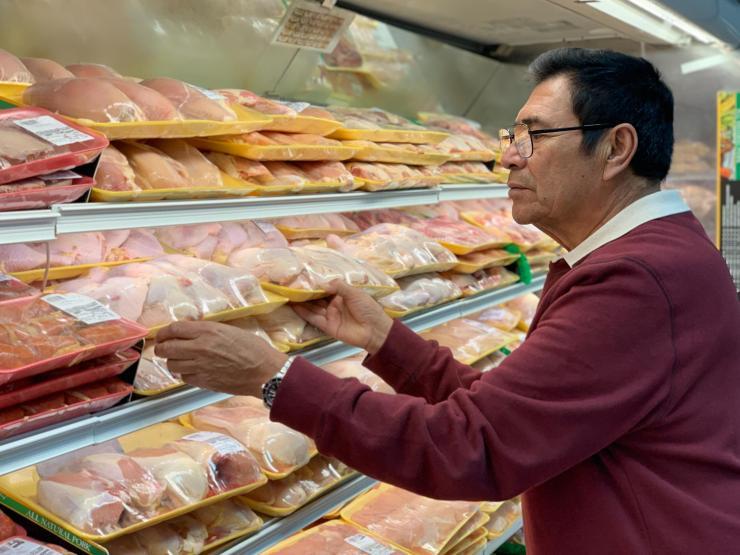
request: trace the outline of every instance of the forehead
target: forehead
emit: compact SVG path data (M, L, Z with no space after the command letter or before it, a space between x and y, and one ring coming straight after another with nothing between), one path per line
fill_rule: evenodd
M536 124L540 127L560 126L573 123L576 115L572 112L570 82L567 77L561 75L545 80L534 88L528 99L517 115L516 121L532 124Z

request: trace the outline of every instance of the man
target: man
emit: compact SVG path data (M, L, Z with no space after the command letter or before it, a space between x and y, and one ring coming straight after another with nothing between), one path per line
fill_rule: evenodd
M569 249L564 258L552 264L527 341L495 370L483 375L453 360L449 350L428 342L390 318L365 294L337 282L331 302L297 309L306 319L334 337L369 351L365 365L393 386L399 395L376 394L356 381L337 379L301 358L291 360L235 328L209 323L180 323L160 333L158 351L190 384L232 393L259 395L263 383L272 418L314 438L320 450L373 477L432 497L469 500L504 499L523 493L528 551L534 554L736 553L740 530L740 313L733 284L723 260L675 191L658 191L669 169L673 140L673 98L655 69L647 61L608 51L561 49L545 53L531 66L536 85L512 129L502 133L514 217L518 222L534 224Z

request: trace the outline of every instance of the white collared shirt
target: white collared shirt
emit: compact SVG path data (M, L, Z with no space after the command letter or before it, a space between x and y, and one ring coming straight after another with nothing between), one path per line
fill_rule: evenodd
M690 210L677 190L663 190L643 197L626 207L574 248L563 256L568 265L572 267L587 255L606 244L619 238L641 225L652 220L688 211Z

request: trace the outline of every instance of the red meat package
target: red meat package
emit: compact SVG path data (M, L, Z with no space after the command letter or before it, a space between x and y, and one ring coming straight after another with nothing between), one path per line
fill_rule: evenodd
M53 295L36 298L31 298L24 302L0 304L0 384L6 383L59 368L71 366L82 361L109 354L131 347L148 333L145 328L121 318L92 299L79 294Z
M0 273L0 303L22 299L40 294L40 291L9 275Z
M52 205L56 204L73 202L85 195L93 186L95 182L91 177L84 177L70 171L62 171L41 176L29 178L0 185L0 211L8 211L38 209L46 208Z
M108 142L103 135L78 125L48 111L38 108L18 108L0 111L0 184L8 183L32 177L69 169L88 163L107 146Z

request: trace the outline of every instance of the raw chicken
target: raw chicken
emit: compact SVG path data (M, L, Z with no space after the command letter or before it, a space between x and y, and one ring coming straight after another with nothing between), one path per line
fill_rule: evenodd
M384 223L400 224L408 226L418 221L419 218L410 214L405 210L390 208L391 209L372 210L356 212L349 215L350 219L356 223L361 230L365 230L376 225Z
M100 79L78 78L68 78L38 83L25 90L23 94L23 99L26 104L43 107L51 111L72 117L107 123L141 121L146 118L139 107L110 82Z
M82 280L73 280L60 284L59 289L65 292L74 292L92 297L124 318L135 321L140 320L147 297L149 287L147 279L128 277L111 277L100 283Z
M0 82L30 83L34 83L34 77L21 60L17 57L6 50L0 49Z
M332 120L334 119L332 115L329 111L319 107L310 105L305 108L299 112L302 116L319 118L324 119Z
M402 555L402 552L380 538L369 536L357 527L339 520L332 520L309 529L297 539L289 538L266 552L266 555L307 555L312 554L353 555L366 555L370 553L386 555Z
M116 486L119 497L131 505L130 510L132 518L142 520L154 515L160 504L164 493L164 489L151 473L145 469L129 456L117 453L99 453L85 457L81 462L82 469L111 482Z
M265 114L296 116L296 112L283 104L263 98L250 91L241 89L217 89L215 92L225 97L227 101L241 105L258 111Z
M210 543L239 531L259 528L262 524L262 519L247 507L229 499L224 501L195 510L190 514L206 526L209 535L208 542Z
M265 131L259 134L275 144L288 145L311 145L335 147L339 147L343 146L343 142L313 134L287 133Z
M455 266L457 259L451 252L434 241L429 240L419 232L404 226L395 224L379 224L355 235L342 239L333 235L327 236L327 245L347 255L364 260L387 273L398 277L432 271L439 271L449 269Z
M151 328L163 326L175 321L190 320L199 320L203 314L199 306L203 299L195 299L186 292L184 288L188 285L188 281L169 275L162 275L152 278L149 282L148 292L142 313L138 320L144 327Z
M16 535L17 526L4 512L0 511L0 541L5 539Z
M208 494L208 477L202 465L189 456L172 447L162 447L160 448L146 448L138 449L127 454L143 467L151 472L165 490L163 505L169 508L176 508L193 504L205 498Z
M161 140L150 141L150 145L155 147L183 165L186 169L192 184L197 187L223 187L223 182L219 168L210 161L198 150L183 140L173 139L163 139Z
M245 221L240 223L246 232L248 237L247 241L240 246L250 248L252 247L273 248L288 247L288 242L278 229L273 224L263 221Z
M214 261L222 264L226 262L230 254L235 250L245 245L249 238L245 229L241 224L234 222L224 222L221 226L217 236L217 243L213 252L210 258Z
M111 492L111 484L106 480L97 477L86 471L79 472L62 472L39 480L37 488L38 503L79 530L94 534L106 534L118 529L120 519L124 512L124 504L118 496Z
M462 293L461 289L453 282L435 274L422 274L398 279L397 282L401 289L378 299L379 303L385 308L395 311L403 312L436 305L460 297Z
M66 66L66 69L77 77L84 78L120 78L123 76L108 66L103 64L87 63L80 63L78 64L71 64Z
M345 379L354 378L371 388L373 391L390 394L395 393L393 388L375 374L363 366L363 361L368 354L363 352L358 355L323 365L323 369L339 378Z
M539 301L539 297L533 293L528 293L505 303L504 306L510 309L518 311L521 314L519 323L519 327L527 332L536 312Z
M345 232L350 233L360 231L359 227L350 219L340 214L313 214L315 215L295 216L288 216L275 220L276 225L283 228L289 228L294 231L291 234L291 238L323 238L330 232Z
M191 414L192 423L197 429L222 433L232 436L248 448L264 471L275 473L290 472L307 463L312 455L312 444L307 437L281 424L269 421L269 413L260 400L252 397L235 397L224 402L197 410Z
M141 85L154 89L170 100L177 110L187 119L225 121L233 121L237 119L235 114L223 101L213 100L196 87L175 79L161 77L142 81Z
M75 77L75 75L61 65L52 60L43 58L23 57L21 60L25 66L32 74L35 82L40 82L58 79Z
M445 273L444 276L458 285L462 290L464 295L469 295L492 289L513 283L519 280L519 276L501 267L493 267L489 269L478 271L472 274L451 273Z
M325 337L324 333L304 320L288 305L283 305L272 312L264 315L256 316L256 320L272 341L278 344L287 345L293 344L298 345L319 338Z
M255 316L243 318L229 321L228 324L239 328L244 331L254 335L260 338L274 348L275 348L273 341L257 321Z
M260 280L281 285L288 285L294 281L303 270L303 264L289 248L263 248L251 247L238 250L231 253L227 262L229 266L246 269Z
M253 484L260 481L264 478L259 465L252 454L242 445L231 437L215 432L198 432L186 436L174 442L169 445L185 453L201 464L206 472L209 480L209 489L210 495L214 495Z
M142 545L139 539L139 534L130 534L115 539L105 545L106 549L110 555L149 555L149 551ZM173 551L172 553L178 553ZM157 528L156 526L152 528Z
M354 175L348 171L344 165L340 162L303 162L296 165L305 173L312 182L320 183L341 184L341 190L345 192L356 188Z
M155 229L154 234L163 246L170 249L203 259L211 259L214 252L218 244L218 235L222 229L220 224L215 223L213 224L202 224L179 226L164 227Z
M143 143L127 142L117 143L119 150L125 155L135 174L137 183L141 189L157 189L185 188L193 186L188 172L184 165L156 149Z
M3 274L0 274L0 302L31 296L38 294L40 291L11 276Z
M141 109L146 119L150 121L165 121L180 120L181 116L169 100L152 88L146 87L128 79L107 79L112 84L124 94Z
M179 535L183 542L182 554L198 554L202 553L209 535L205 525L190 515L184 515L166 522L165 525L172 529Z
M502 305L502 306L493 307L485 310L477 315L475 319L507 332L511 331L516 328L521 318L522 313L518 310L513 309Z
M167 368L166 359L158 357L154 354L155 344L148 344L143 350L134 383L134 388L138 391L152 392L161 391L170 387L184 384L178 377L174 376Z
M393 486L381 485L376 496L374 490L354 501L351 505L344 509L342 514L352 522L416 554L436 555L460 526L473 516L478 507L477 503L458 501L442 501L430 499Z
M105 260L106 247L104 234L98 232L65 234L50 242L50 259L52 267L81 265L98 263Z
M370 181L383 182L390 182L392 179L389 173L377 164L362 162L350 162L346 164L347 168L355 177Z
M440 345L450 348L454 357L461 362L469 364L478 360L493 351L505 346L513 341L514 337L493 326L472 319L460 318L423 332L420 334L424 339L437 341Z
M249 182L254 181L260 182L265 181L269 182L275 179L268 169L262 163L222 153L212 152L204 152L205 156L222 171L233 178Z
M108 252L106 255L106 260L126 260L139 258L156 257L164 254L164 250L159 242L151 231L144 229L133 229L128 233L124 242L118 247L111 248L108 244Z
M247 502L252 502L255 509L259 510L265 505L273 509L285 510L290 509L294 510L305 504L309 500L310 494L302 485L295 473L279 480L272 480L259 488L244 495Z
M96 187L106 190L113 191L141 191L141 187L136 183L136 176L126 157L113 145L108 145L101 155L95 175Z
M410 227L422 233L428 237L446 243L459 245L477 250L484 249L495 243L496 239L482 229L462 221L451 220L439 217L431 219L419 221L411 224Z
M0 245L0 271L8 273L24 271L45 266L47 258L46 257L44 243L18 243L16 244Z
M305 185L311 181L310 179L297 165L284 162L265 162L264 165L269 172L269 176L255 176L254 181L259 184L268 186L274 185L291 186L293 192L299 192Z
M148 555L187 555L185 548L184 541L176 531L165 523L144 529L136 532L135 536L138 544L145 547L145 553ZM114 551L110 555L130 555L129 551Z
M266 134L258 132L253 132L232 136L227 139L232 142L236 142L255 145L258 146L273 146L278 144L275 140L267 136Z

